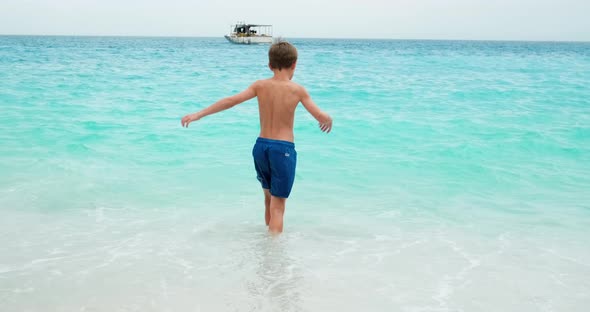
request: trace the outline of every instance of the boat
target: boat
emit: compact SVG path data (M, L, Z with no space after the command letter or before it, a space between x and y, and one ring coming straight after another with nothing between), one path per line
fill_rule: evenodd
M234 25L231 25L230 32L229 34L224 36L228 41L233 43L240 44L271 44L273 41L272 29L272 25L252 24L247 24L244 22L238 22Z

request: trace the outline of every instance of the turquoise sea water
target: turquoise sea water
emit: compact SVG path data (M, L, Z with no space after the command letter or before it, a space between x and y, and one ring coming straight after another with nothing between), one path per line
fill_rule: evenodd
M266 65L268 46L239 46L212 38L0 37L0 306L2 311L586 311L590 301L590 43L333 40L292 40L301 54L294 80L306 86L317 103L335 118L333 133L320 133L313 119L302 108L297 111L295 133L299 160L294 190L287 204L284 235L271 239L264 226L262 193L256 180L250 151L259 131L255 100L181 129L180 118L271 74Z

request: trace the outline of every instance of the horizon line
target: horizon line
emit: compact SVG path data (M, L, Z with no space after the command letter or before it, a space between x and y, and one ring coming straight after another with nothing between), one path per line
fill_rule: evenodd
M461 41L484 42L521 42L556 43L590 43L590 40L544 39L545 40L522 39L460 39L444 38L440 39L430 38L394 38L374 37L370 38L356 37L298 37L276 36L277 38L306 39L341 40L380 40L403 41ZM0 33L0 36L11 37L78 37L129 38L195 38L218 39L224 39L222 36L178 35L129 35L117 34L101 35L79 34L74 35L70 34L8 34Z

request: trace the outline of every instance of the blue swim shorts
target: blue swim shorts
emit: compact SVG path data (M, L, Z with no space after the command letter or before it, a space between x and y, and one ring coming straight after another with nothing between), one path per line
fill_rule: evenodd
M286 141L268 139L264 138L258 138L255 144L252 152L258 181L259 180L263 188L270 190L271 195L283 198L288 198L294 182L297 156L295 149L294 143Z

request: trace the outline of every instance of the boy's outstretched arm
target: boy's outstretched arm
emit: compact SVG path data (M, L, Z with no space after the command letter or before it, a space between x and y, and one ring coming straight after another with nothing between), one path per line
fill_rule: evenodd
M256 96L256 83L254 83L245 90L239 93L229 97L224 98L218 101L206 108L198 112L184 116L181 120L182 127L187 127L191 122L196 121L202 118L219 112L230 108L243 102L251 99Z
M332 119L329 114L322 111L315 103L311 98L311 97L305 88L301 87L301 102L308 112L318 121L320 129L324 132L329 133L332 128Z

